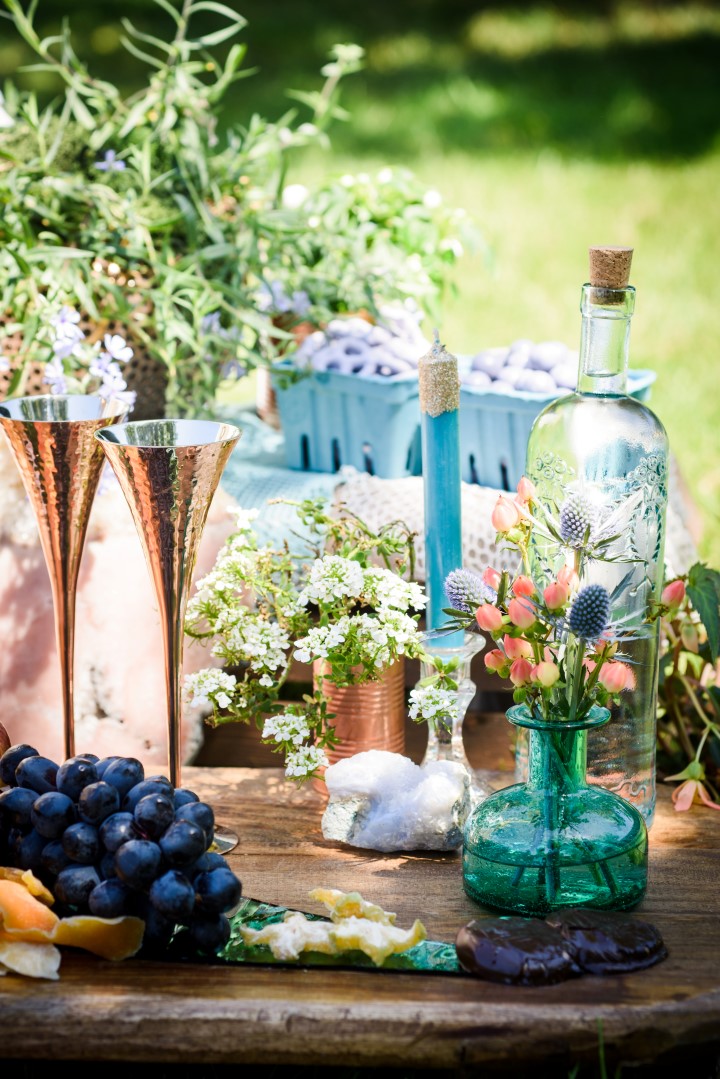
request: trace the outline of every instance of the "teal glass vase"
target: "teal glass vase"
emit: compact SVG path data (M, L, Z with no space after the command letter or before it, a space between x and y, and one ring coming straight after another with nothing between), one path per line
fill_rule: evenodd
M594 706L580 719L545 718L518 704L507 711L509 721L529 733L528 780L497 791L476 807L466 822L463 849L463 882L466 893L482 906L505 913L541 916L559 908L583 906L616 911L633 907L643 898L647 883L647 827L641 813L629 802L607 789L586 783L588 732L603 727L611 717L608 709Z

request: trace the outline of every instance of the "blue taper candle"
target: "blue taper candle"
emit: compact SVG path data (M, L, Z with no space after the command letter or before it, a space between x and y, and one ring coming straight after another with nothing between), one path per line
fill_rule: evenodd
M457 358L446 350L435 330L435 340L429 352L420 359L418 366L421 421L422 463L424 499L425 585L428 601L426 612L426 629L435 631L450 621L443 610L451 605L445 594L444 583L448 573L462 566L461 478L459 439L459 379ZM443 640L443 647L455 647L463 644L464 632L449 633Z

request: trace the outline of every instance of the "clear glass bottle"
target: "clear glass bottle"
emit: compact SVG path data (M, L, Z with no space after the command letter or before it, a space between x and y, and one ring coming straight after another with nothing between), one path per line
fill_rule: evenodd
M610 710L595 706L581 719L569 722L566 716L544 718L531 712L527 705L515 705L507 711L508 720L522 730L530 730L528 781L499 790L474 808L465 826L463 850L463 882L466 893L481 905L506 913L539 916L564 907L584 906L617 910L632 908L643 898L647 884L647 829L641 813L624 799L604 789L585 785L587 733L597 734L609 722Z
M527 442L526 473L536 486L539 499L557 521L564 520L563 544L549 538L536 540L531 551L534 572L551 578L565 565L577 570L582 584L601 583L612 596L612 623L619 628L636 626L634 640L619 642L617 657L631 664L635 686L624 691L607 727L592 733L588 750L588 779L618 793L638 808L650 826L654 814L659 622L641 625L652 601L659 600L663 583L669 446L664 426L649 407L626 393L630 326L636 294L624 275L620 287L610 287L601 275L593 275L593 252L591 248L591 281L581 289L582 326L577 391L555 399L537 416ZM520 779L527 774L527 739L519 738L517 762Z

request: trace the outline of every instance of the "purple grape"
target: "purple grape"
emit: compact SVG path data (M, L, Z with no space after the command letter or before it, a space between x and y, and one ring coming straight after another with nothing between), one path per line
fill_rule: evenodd
M169 870L154 881L150 888L149 895L150 901L160 914L179 923L185 924L191 917L195 908L195 888L179 870Z
M204 911L208 913L220 913L236 907L241 897L241 885L239 880L229 868L217 868L199 875L195 881L195 888L200 903Z
M124 843L131 839L140 838L135 823L135 819L132 813L122 811L113 814L104 819L99 828L99 837L106 851L113 853Z
M53 877L57 876L61 870L73 863L65 851L61 840L53 840L45 845L41 854L40 863L42 868Z
M96 768L96 764L85 757L75 756L64 761L58 769L56 780L57 790L75 802L77 801L82 790L90 784L98 781L100 777Z
M100 780L83 788L78 799L78 814L81 820L89 824L98 825L106 818L120 810L120 794L116 787L104 780Z
M68 827L62 837L62 845L65 852L73 862L88 865L95 863L101 854L101 845L97 829L92 825L82 821Z
M105 772L111 763L118 760L123 759L119 756L116 755L112 756L108 756L103 758L96 763L96 769L99 779L103 778Z
M162 861L162 853L160 847L150 840L136 839L124 843L117 851L115 855L115 866L118 877L133 889L144 890L150 886L158 874Z
M186 819L180 819L173 822L159 841L160 849L168 864L174 868L181 868L191 865L203 854L209 845L205 830L198 824ZM125 848L120 848L119 854Z
M211 806L206 803L198 801L197 802L185 804L175 811L175 819L190 821L198 825L204 830L206 837L206 848L210 845L214 832L214 813Z
M18 786L33 790L40 794L56 790L56 780L58 769L58 765L50 759L36 755L28 755L20 761L15 771L15 781Z
M60 837L68 826L74 823L76 819L76 811L74 803L68 796L58 791L53 791L41 795L35 799L31 812L31 821L36 830L47 839L55 839Z
M176 810L182 806L191 802L196 803L199 801L198 795L194 792L186 788L179 787L174 790L173 797L173 802Z
M13 787L0 793L0 814L13 824L27 828L31 826L31 815L34 804L38 797L37 792L28 788Z
M17 768L21 761L29 757L35 757L39 756L38 750L26 744L19 744L8 747L0 758L0 782L6 786L18 786L15 774Z
M136 825L146 838L159 839L176 817L173 802L167 796L160 794L149 794L140 799L135 807L133 814ZM200 803L188 803L192 805Z
M88 907L91 914L103 918L116 918L132 913L134 894L130 888L118 879L108 879L102 881L93 888L88 898Z
M230 921L224 913L210 915L196 915L192 920L188 928L189 937L198 951L209 953L215 953L226 944L230 937L231 930Z
M143 781L145 777L143 764L137 759L130 757L121 757L108 765L103 774L104 781L112 785L117 789L122 800L134 786Z
M100 884L100 879L94 866L88 865L70 865L60 871L55 882L54 891L56 897L59 901L72 907L86 908L91 892Z
M17 868L37 871L41 869L42 864L41 859L44 848L48 840L33 828L31 831L22 836L17 843L15 856Z
M170 795L172 798L172 787L168 791L169 783L147 779L136 784L125 796L122 801L121 810L129 812L134 812L135 807L141 798L147 795L154 794Z

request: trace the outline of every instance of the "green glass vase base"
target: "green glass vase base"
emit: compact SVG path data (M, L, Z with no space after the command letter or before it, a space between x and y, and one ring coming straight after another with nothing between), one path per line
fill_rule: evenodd
M593 708L582 721L541 720L531 715L525 706L516 706L507 712L511 723L530 728L529 781L497 791L474 808L465 826L463 850L463 881L466 894L483 906L503 913L542 916L560 908L583 906L608 910L628 910L642 901L647 885L647 828L641 813L630 803L606 789L585 784L588 730L605 724L610 715L606 709Z
M628 909L639 903L645 893L647 876L647 831L641 816L633 807L609 792L590 787L562 799L562 825L543 844L545 800L543 792L529 792L523 784L494 793L480 805L470 824L463 851L463 878L466 893L479 904L498 911L540 916L563 907L588 906L597 909ZM478 843L472 839L480 834L484 838Z

